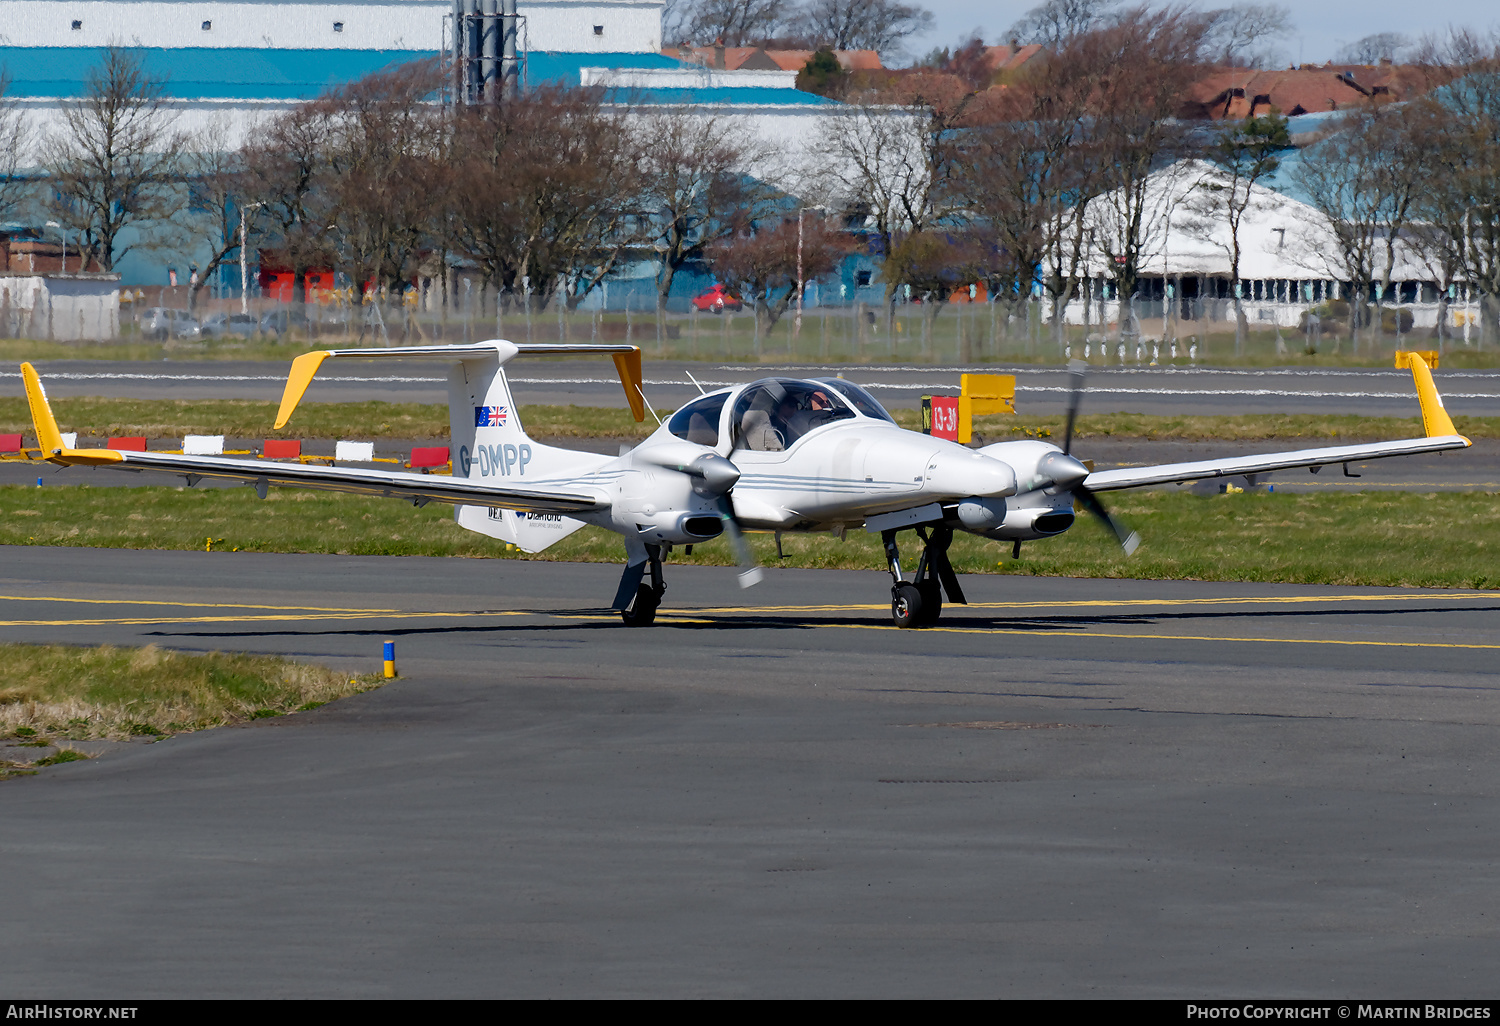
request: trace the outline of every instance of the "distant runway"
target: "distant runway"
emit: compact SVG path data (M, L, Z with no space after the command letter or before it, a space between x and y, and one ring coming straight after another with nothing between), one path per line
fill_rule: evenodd
M1392 369L1321 370L1317 369L1115 368L1091 369L1086 410L1097 413L1202 414L1277 412L1415 416L1416 402L1409 373ZM648 353L645 366L646 393L655 407L677 407L698 393L689 375L709 389L771 375L822 376L840 373L871 388L891 407L915 407L925 392L956 392L961 372L1016 373L1018 408L1027 413L1048 414L1064 411L1069 385L1064 368L986 366L958 367L847 365L737 365L651 360ZM161 363L78 361L42 361L37 364L51 395L179 399L280 399L288 365L267 362ZM446 402L445 368L412 362L381 371L376 365L341 367L319 375L307 394L310 401ZM607 364L586 360L528 361L513 364L510 374L518 402L624 407L627 399ZM1440 370L1434 375L1453 414L1500 416L1500 370L1458 371ZM23 395L18 370L0 368L0 390L9 395Z
M10 548L0 550L0 640L275 652L359 671L377 668L383 639L395 639L400 682L312 712L135 746L0 784L0 871L15 927L0 933L0 975L15 993L78 996L809 996L1492 997L1500 945L1500 766L1491 756L1500 744L1500 593L968 577L969 609L948 608L938 630L890 628L883 573L771 570L762 588L738 592L731 569L670 567L661 626L630 631L604 610L618 567L497 561Z

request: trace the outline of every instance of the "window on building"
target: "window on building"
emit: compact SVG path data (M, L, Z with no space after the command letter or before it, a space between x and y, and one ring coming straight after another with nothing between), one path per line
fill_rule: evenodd
M72 30L77 31L81 30L83 24L81 20L73 20L71 23Z
M212 22L207 20L206 20L201 23L201 31L212 31Z
M866 287L870 285L872 276L871 271L857 271L855 279L856 287Z
M337 33L341 33L344 29L344 23L340 21L333 22L333 31Z
M593 34L596 36L603 36L604 32L604 25L593 25Z

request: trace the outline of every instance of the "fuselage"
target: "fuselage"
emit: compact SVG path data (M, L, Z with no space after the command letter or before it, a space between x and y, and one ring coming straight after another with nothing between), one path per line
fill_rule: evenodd
M1058 447L1035 441L1000 443L978 450L900 427L870 394L846 381L774 378L709 393L686 404L637 447L568 482L595 491L610 509L580 518L651 543L692 543L718 535L724 500L687 471L694 460L710 453L729 461L739 473L731 491L733 515L744 528L779 531L839 531L860 527L873 515L940 505L951 525L990 537L1021 540L1059 534L1072 524L1072 497L1026 486L1037 477L1037 465Z

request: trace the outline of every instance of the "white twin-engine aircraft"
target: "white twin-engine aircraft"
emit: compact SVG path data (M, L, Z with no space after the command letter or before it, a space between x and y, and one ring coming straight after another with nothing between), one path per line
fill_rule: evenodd
M520 344L496 340L467 345L321 351L304 354L293 363L275 427L286 424L321 364L328 359L448 361L453 476L447 477L402 472L163 453L66 448L34 368L23 364L23 375L42 455L53 463L183 474L190 486L205 477L244 480L263 497L270 485L401 497L420 507L431 501L452 503L459 525L537 553L589 523L622 534L628 561L613 603L628 625L650 625L664 591L662 563L674 546L689 546L728 533L738 555L744 588L760 579L742 530L843 532L857 528L881 535L892 577L892 618L901 628L936 622L943 600L966 602L946 553L956 529L1013 543L1059 535L1074 524L1076 504L1097 514L1129 554L1138 538L1108 515L1096 493L1118 489L1462 448L1471 442L1456 432L1421 357L1409 357L1427 437L1196 462L1093 472L1069 452L1080 372L1063 447L1033 440L999 442L976 450L900 427L870 393L843 378L768 378L704 394L683 406L642 443L618 457L546 446L527 437L502 368L517 356L611 354L638 422L646 416L638 347L613 345ZM896 540L902 530L913 530L923 546L914 574L906 576Z

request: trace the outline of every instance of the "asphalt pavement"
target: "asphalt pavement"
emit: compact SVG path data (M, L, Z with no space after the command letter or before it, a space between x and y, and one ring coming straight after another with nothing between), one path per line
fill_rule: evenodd
M629 630L604 609L619 567L481 560L0 548L0 640L279 652L355 671L378 668L383 639L395 640L400 681L311 712L112 750L0 785L0 892L9 922L0 935L0 990L17 997L360 996L1493 997L1500 952L1500 698L1495 593L990 577L964 579L974 606L946 609L938 629L899 631L889 626L885 574L771 569L761 588L738 592L732 569L669 566L667 599L657 628Z

